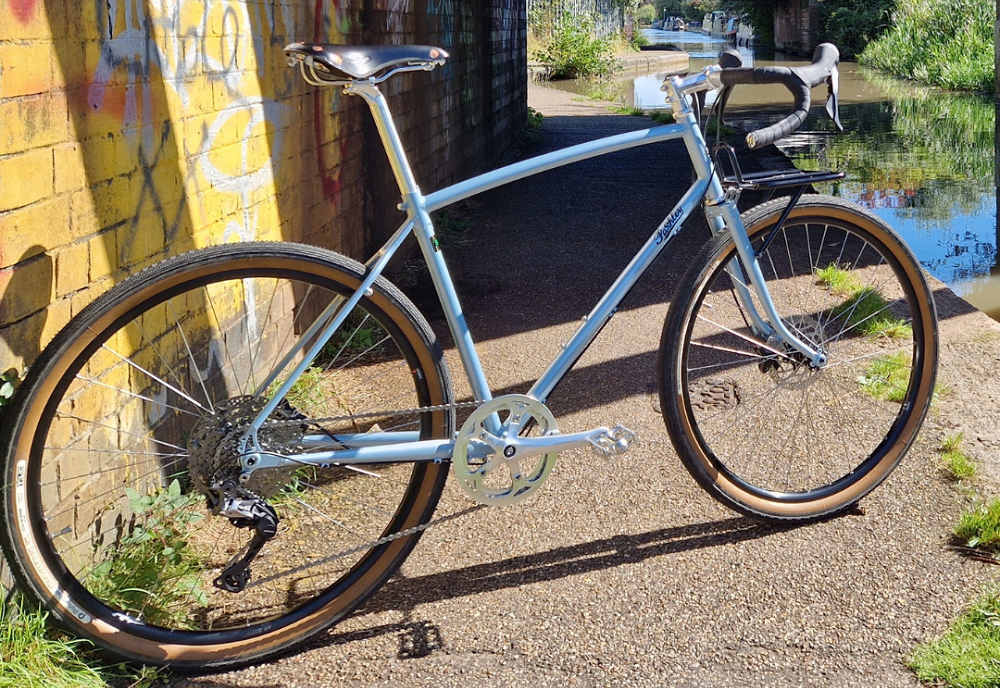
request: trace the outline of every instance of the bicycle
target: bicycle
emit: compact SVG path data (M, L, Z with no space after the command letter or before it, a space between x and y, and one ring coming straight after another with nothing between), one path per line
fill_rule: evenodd
M702 203L712 235L682 280L664 325L659 354L659 392L667 430L686 469L713 497L743 514L779 522L806 522L842 513L885 480L913 442L932 399L937 355L935 306L921 268L894 231L869 212L834 198L802 194L808 184L844 176L822 172L743 175L731 147L710 148L700 126L701 93L721 87L715 106L720 124L731 87L745 83L781 83L795 96L794 112L780 122L747 136L750 147L765 145L793 131L808 113L811 87L827 82L830 114L836 118L838 52L824 44L808 68L742 69L732 62L664 82L676 123L605 138L524 160L422 196L378 85L398 73L435 69L449 56L430 46L355 47L294 43L285 50L307 81L364 98L373 114L401 191L404 223L365 265L320 248L285 243L222 245L174 257L121 282L74 318L33 365L4 420L3 546L20 584L71 631L128 660L185 669L219 668L254 662L286 650L353 612L397 570L427 527L465 512L431 520L450 469L472 502L499 506L520 501L542 487L560 451L587 446L608 457L625 451L636 435L622 426L562 434L545 401L646 269ZM527 394L492 398L428 214L498 185L598 155L675 138L685 141L696 179ZM381 273L409 234L416 235L475 398L456 402L440 345L422 315ZM735 201L745 188L792 191L739 215Z

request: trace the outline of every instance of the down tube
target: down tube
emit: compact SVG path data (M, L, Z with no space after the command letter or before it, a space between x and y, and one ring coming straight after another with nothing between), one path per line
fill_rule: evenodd
M707 189L712 177L696 181L651 236L588 315L584 317L584 322L549 367L527 393L544 403L554 388L583 353L609 319L613 316L622 300L669 242L676 236L683 223L700 202Z

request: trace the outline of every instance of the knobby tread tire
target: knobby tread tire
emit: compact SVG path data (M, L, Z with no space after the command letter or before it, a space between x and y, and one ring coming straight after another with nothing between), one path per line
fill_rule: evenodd
M353 292L367 272L363 265L333 252L310 246L285 243L239 243L207 248L180 255L146 269L115 286L76 316L47 346L26 376L0 426L3 488L0 492L0 513L5 521L0 529L0 543L20 587L47 607L61 626L121 658L138 663L169 666L182 672L243 666L277 655L332 625L356 609L386 582L416 545L420 532L386 543L367 553L342 579L291 613L254 626L217 631L170 631L128 623L94 600L60 563L31 506L31 487L24 488L25 474L31 476L36 443L33 430L43 422L50 396L58 392L89 344L104 332L113 332L149 299L184 290L189 283L224 273L236 276L262 274L315 276L316 281ZM449 405L454 401L449 374L438 341L418 309L394 286L380 278L364 301L400 334L426 384L422 405ZM390 526L395 533L430 521L448 474L448 463L416 464L407 492ZM439 411L431 413L431 437L451 437L454 427L454 411Z
M886 441L844 478L812 493L780 494L740 480L706 443L691 403L686 368L692 334L710 283L721 275L722 267L736 252L728 232L717 237L703 248L680 283L663 328L658 362L661 406L669 435L686 469L710 495L732 509L761 520L777 522L805 522L826 518L850 509L890 474L914 441L932 401L937 363L937 321L933 297L920 267L910 250L883 221L861 208L836 198L810 195L801 198L785 226L829 223L850 228L885 252L912 304L914 353L908 397ZM780 198L749 210L742 217L750 239L764 237L787 205L787 199Z

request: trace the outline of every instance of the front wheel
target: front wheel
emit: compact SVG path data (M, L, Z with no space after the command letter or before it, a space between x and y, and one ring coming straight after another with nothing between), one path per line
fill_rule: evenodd
M738 295L745 273L728 232L705 247L680 285L663 330L659 363L660 397L668 432L687 470L714 498L745 514L777 521L808 521L844 511L876 487L890 474L916 437L933 396L937 357L936 314L932 296L917 261L893 230L875 216L833 197L805 196L759 256L759 264L778 314L790 331L827 355L826 365L815 369L796 351L779 342L764 340L755 330L750 311ZM779 199L748 211L742 218L755 251L760 253L788 201ZM749 286L751 307L764 316L760 295Z
M448 472L445 464L314 465L257 470L245 484L240 479L240 443L248 425L302 354L289 353L300 339L312 343L311 324L355 292L366 273L362 265L331 252L301 245L248 243L203 249L166 261L118 285L72 320L33 366L3 424L2 541L22 585L44 602L64 626L128 660L191 669L245 664L282 651L347 615L383 584L409 553L434 510ZM257 434L264 451L301 458L316 441L380 437L382 442L451 437L454 429L453 395L439 345L422 317L397 289L378 279ZM225 573L247 552L256 524L220 513L220 485L243 489L243 503L276 514L276 531L254 558L245 578Z

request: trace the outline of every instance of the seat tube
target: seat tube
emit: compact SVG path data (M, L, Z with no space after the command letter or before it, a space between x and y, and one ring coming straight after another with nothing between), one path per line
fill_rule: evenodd
M368 103L402 196L403 203L400 207L415 222L414 233L426 262L446 319L475 398L479 400L491 400L492 396L449 272L434 234L433 224L426 209L426 202L419 189L385 98L374 83L366 82L353 83L345 89L349 94L360 95Z

